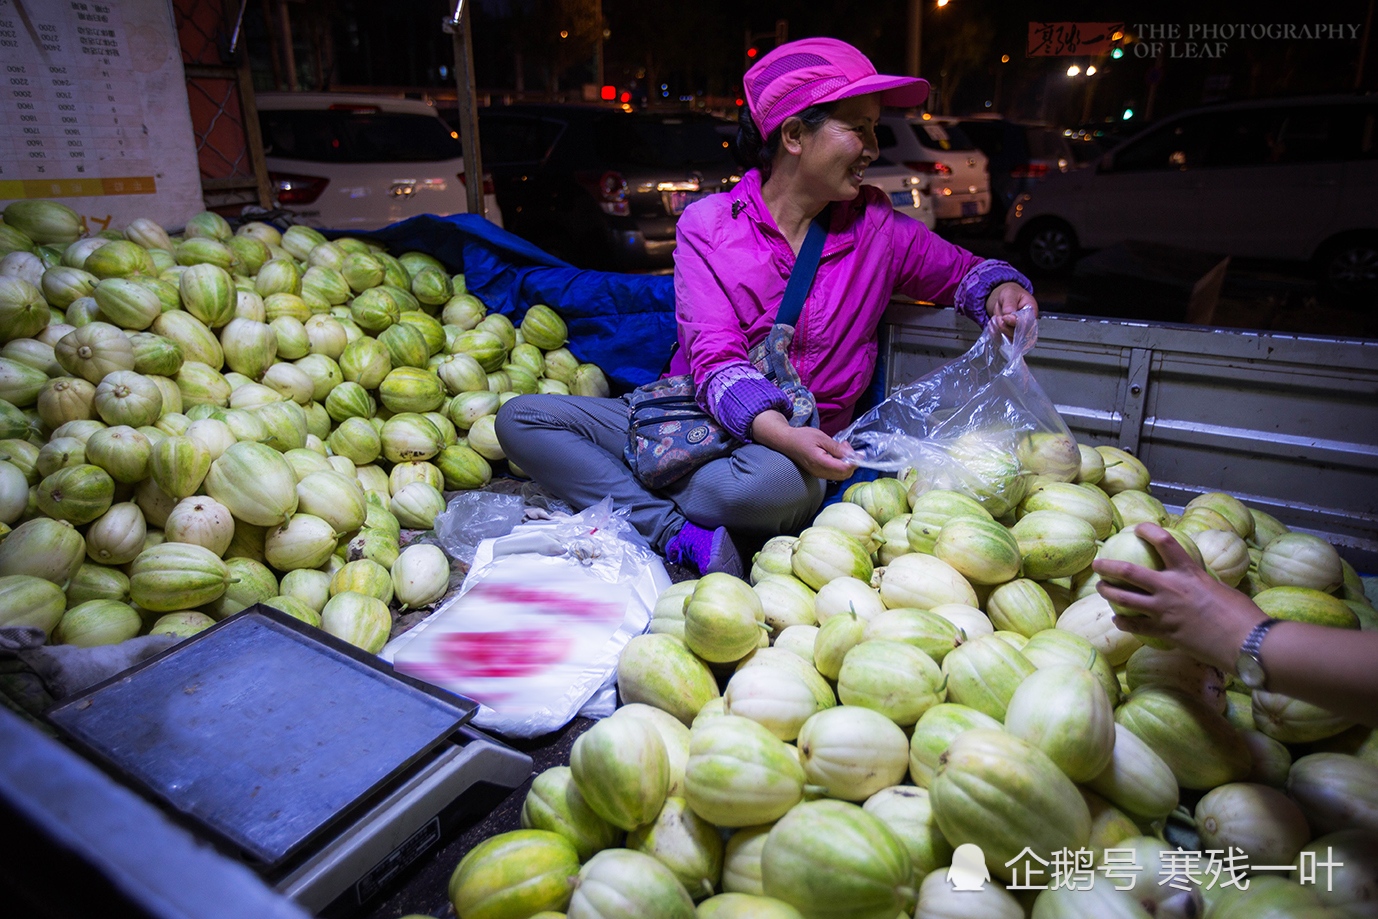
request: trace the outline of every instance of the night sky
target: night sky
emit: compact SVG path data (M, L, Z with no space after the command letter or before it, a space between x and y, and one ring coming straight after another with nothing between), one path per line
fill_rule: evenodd
M1354 91L1364 20L1373 14L1373 0L1330 0L1323 4L1261 2L1196 2L1114 3L1050 0L1016 3L993 0L952 0L943 8L925 0L921 74L934 84L933 109L960 113L990 111L1066 124L1120 117L1126 107L1144 116L1152 80L1155 118L1209 101ZM605 81L655 102L677 103L681 96L708 97L710 105L738 96L749 31L762 54L772 47L776 20L787 19L789 38L828 34L858 45L884 73L905 70L907 0L831 4L757 0L702 0L694 4L649 3L644 0L603 0ZM311 0L290 6L303 21L319 9L333 40L333 59L325 71L327 85L449 89L454 85L450 37L438 27L452 0ZM575 93L592 80L596 0L475 0L474 43L478 88L498 96L516 89ZM1029 22L1125 22L1132 36L1142 22L1158 26L1158 47L1129 47L1121 60L1026 56ZM1203 41L1201 33L1210 25L1271 29L1277 37L1237 35L1225 41ZM1339 28L1341 38L1284 37L1286 24L1315 26L1316 22ZM1362 88L1378 91L1378 34L1370 34ZM310 28L293 25L299 72L310 58ZM265 51L255 54L256 84L273 88ZM1067 67L1094 63L1099 71L1093 79L1067 77Z

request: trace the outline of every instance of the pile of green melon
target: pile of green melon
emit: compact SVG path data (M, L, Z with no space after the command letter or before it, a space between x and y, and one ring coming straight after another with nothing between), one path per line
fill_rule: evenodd
M1140 521L1162 524L1219 579L1251 595L1271 615L1351 629L1378 625L1358 578L1332 547L1222 493L1203 494L1174 515L1152 494L1147 469L1124 451L1032 438L967 466L988 478L968 493L930 490L916 474L857 485L799 535L776 537L755 558L749 582L719 573L674 585L659 598L649 632L628 643L617 670L622 707L576 739L569 764L538 774L524 802L521 829L480 843L455 868L448 892L459 919L687 917L786 919L1066 919L1358 917L1378 911L1378 739L1370 729L1297 699L1249 689L1170 646L1149 646L1115 626L1089 565L1099 556L1162 567L1155 551L1133 531ZM992 879L979 891L956 890L948 869L968 867L977 845ZM1198 834L1200 857L1188 860L1163 838L1169 820ZM1302 865L1305 859L1342 865L1303 880L1300 872L1248 870L1248 865Z
M606 396L609 384L596 366L579 362L566 347L566 323L546 305L531 305L518 326L488 308L436 259L413 251L394 257L372 242L347 237L328 241L317 231L247 222L235 232L215 213L199 213L176 238L148 219L84 239L78 215L57 201L19 201L6 206L0 226L0 625L37 625L55 642L87 646L120 642L141 634L191 635L255 603L266 603L376 654L388 637L396 612L433 604L449 587L449 562L435 545L402 546L403 530L428 530L446 505L445 492L483 487L504 455L493 428L499 405L523 392Z

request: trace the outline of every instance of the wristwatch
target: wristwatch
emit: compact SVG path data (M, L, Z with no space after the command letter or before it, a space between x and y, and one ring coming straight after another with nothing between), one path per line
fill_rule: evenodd
M1236 673L1244 684L1252 690L1263 689L1267 682L1267 675L1260 656L1261 644L1267 632L1281 620L1269 618L1260 623L1252 629L1242 644L1236 663Z

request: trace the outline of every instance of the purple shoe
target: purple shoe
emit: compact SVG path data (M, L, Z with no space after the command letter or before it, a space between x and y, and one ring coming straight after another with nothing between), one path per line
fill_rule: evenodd
M709 531L687 521L682 528L667 544L666 555L671 562L697 568L700 575L722 572L742 579L744 572L742 561L726 528L722 527Z

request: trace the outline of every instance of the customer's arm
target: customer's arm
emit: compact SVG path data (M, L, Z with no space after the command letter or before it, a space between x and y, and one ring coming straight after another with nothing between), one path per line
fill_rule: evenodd
M1199 659L1233 674L1240 649L1253 627L1267 618L1260 608L1243 594L1217 581L1195 563L1165 530L1152 524L1140 524L1136 533L1154 547L1167 566L1161 573L1121 561L1099 560L1092 565L1097 573L1128 584L1118 587L1101 580L1096 587L1102 596L1140 615L1115 617L1116 626L1126 631L1167 640ZM1264 639L1259 653L1268 677L1265 689L1309 702L1370 726L1378 726L1378 634L1288 621L1271 627Z

